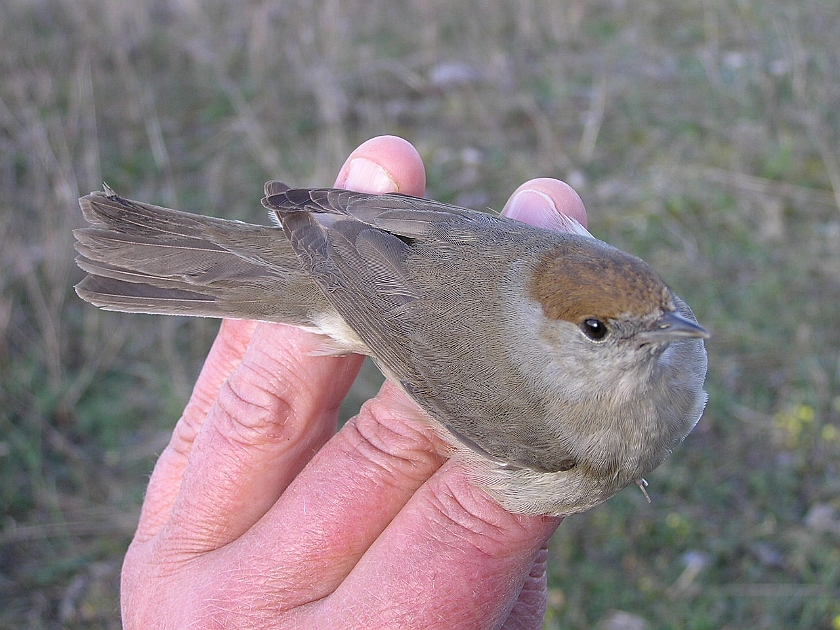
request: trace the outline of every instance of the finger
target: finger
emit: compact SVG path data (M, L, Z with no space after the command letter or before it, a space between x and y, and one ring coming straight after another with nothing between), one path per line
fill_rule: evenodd
M423 627L500 627L516 606L535 566L546 543L560 522L558 518L512 515L488 495L471 484L456 462L448 462L419 490L368 550L333 594L304 608L304 615L322 615L337 622L352 612L357 627L413 627L412 619L441 620ZM375 593L377 600L388 605L364 610L354 605L360 592Z
M375 193L397 192L421 197L425 192L425 169L420 155L412 145L402 138L387 135L373 138L365 142L354 151L342 167L336 180L336 187Z
M547 608L547 575L548 551L547 546L543 546L539 551L529 573L524 582L517 599L504 625L502 630L521 630L532 629L537 630L544 627L544 619Z
M338 407L361 366L361 357L337 357L315 356L321 344L320 337L282 325L258 324L240 363L221 387L216 400L194 441L182 479L181 487L165 529L166 537L189 537L192 553L218 548L239 537L265 514L309 459L334 433ZM390 188L383 180L393 180L390 189L423 193L416 187L423 183L422 163L411 145L399 138L383 137L369 141L352 153L341 173L346 173L345 184L359 190L382 192Z
M423 412L394 385L387 381L378 395L364 405L360 413L343 427L313 458L294 480L265 517L234 545L228 546L229 553L253 568L256 575L270 575L276 605L280 609L289 609L326 596L334 591L366 551L415 493L443 463L441 443ZM273 539L278 531L283 531L282 543L266 553L264 541ZM223 556L215 559L223 565L228 560Z
M223 320L219 331L210 351L182 416L176 425L169 443L156 464L149 483L135 538L142 541L156 534L167 520L173 504L180 488L181 479L195 436L214 402L222 385L241 362L257 323L243 320Z
M559 231L577 231L578 226L585 229L587 225L587 216L582 200L570 186L559 180L547 178L542 178L529 181L520 186L513 194L503 210L504 215L538 227Z
M262 516L311 457L334 434L338 408L361 366L361 357L315 356L321 346L321 339L298 329L270 324L258 324L241 363L220 389L218 397L192 447L179 493L163 533L170 539L189 540L192 554L215 549L239 537Z

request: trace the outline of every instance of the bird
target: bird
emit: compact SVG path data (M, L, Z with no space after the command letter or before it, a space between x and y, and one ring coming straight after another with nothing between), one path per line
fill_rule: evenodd
M74 289L82 299L103 309L128 312L247 319L292 325L320 335L323 355L364 354L421 408L448 446L446 454L462 462L473 480L513 513L567 515L586 511L635 481L644 490L644 477L662 463L696 425L706 405L707 330L699 325L691 310L645 261L596 239L572 219L574 231L562 233L534 227L509 218L398 193L377 195L332 188L292 188L278 181L267 182L262 200L275 224L264 226L193 214L123 198L108 187L79 199L88 227L75 230L78 266L88 274Z

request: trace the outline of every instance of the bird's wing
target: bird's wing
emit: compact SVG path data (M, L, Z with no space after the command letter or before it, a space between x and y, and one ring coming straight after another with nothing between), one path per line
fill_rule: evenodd
M477 281L479 276L492 284L502 282L504 262L495 258L486 238L517 238L517 230L530 231L529 226L466 209L398 194L374 195L333 189L275 190L269 182L263 204L275 211L296 252L334 307L371 350L378 363L415 401L466 445L485 456L507 466L526 466L541 470L561 470L568 466L569 456L558 447L555 435L545 423L530 423L521 433L488 431L488 419L503 425L522 425L520 414L539 415L538 403L524 395L506 399L503 383L512 384L523 378L514 365L477 356L488 345L506 343L497 321L498 307ZM502 221L505 230L492 230Z

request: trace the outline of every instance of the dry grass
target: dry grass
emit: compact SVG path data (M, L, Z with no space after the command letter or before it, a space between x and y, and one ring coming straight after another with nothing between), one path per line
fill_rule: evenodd
M709 410L697 431L652 478L652 507L631 490L588 514L567 521L553 541L550 628L589 628L628 612L655 628L840 628L840 325L840 51L840 9L835 0L755 0L657 3L646 0L467 2L290 2L7 0L0 11L0 367L0 628L119 628L115 583L147 474L180 410L214 330L214 323L100 313L78 302L70 288L78 279L69 231L81 223L75 198L106 182L125 195L192 211L262 221L259 199L263 180L277 177L299 185L330 184L346 153L368 136L396 132L418 145L428 166L430 196L467 205L500 207L514 186L538 174L565 178L582 192L596 235L651 260L712 330Z

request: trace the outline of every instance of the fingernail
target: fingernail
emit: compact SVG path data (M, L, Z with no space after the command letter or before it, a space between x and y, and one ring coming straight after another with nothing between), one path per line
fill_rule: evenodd
M549 229L556 221L556 217L559 213L552 198L548 195L532 189L526 189L513 194L502 212L506 216L534 226Z
M346 170L346 175L343 186L348 189L378 194L393 192L398 192L398 184L382 166L366 158L355 158L350 161Z
M533 226L558 232L576 233L582 235L591 236L584 226L573 217L562 212L558 209L554 199L550 195L534 189L525 189L514 194L503 210L504 215Z

